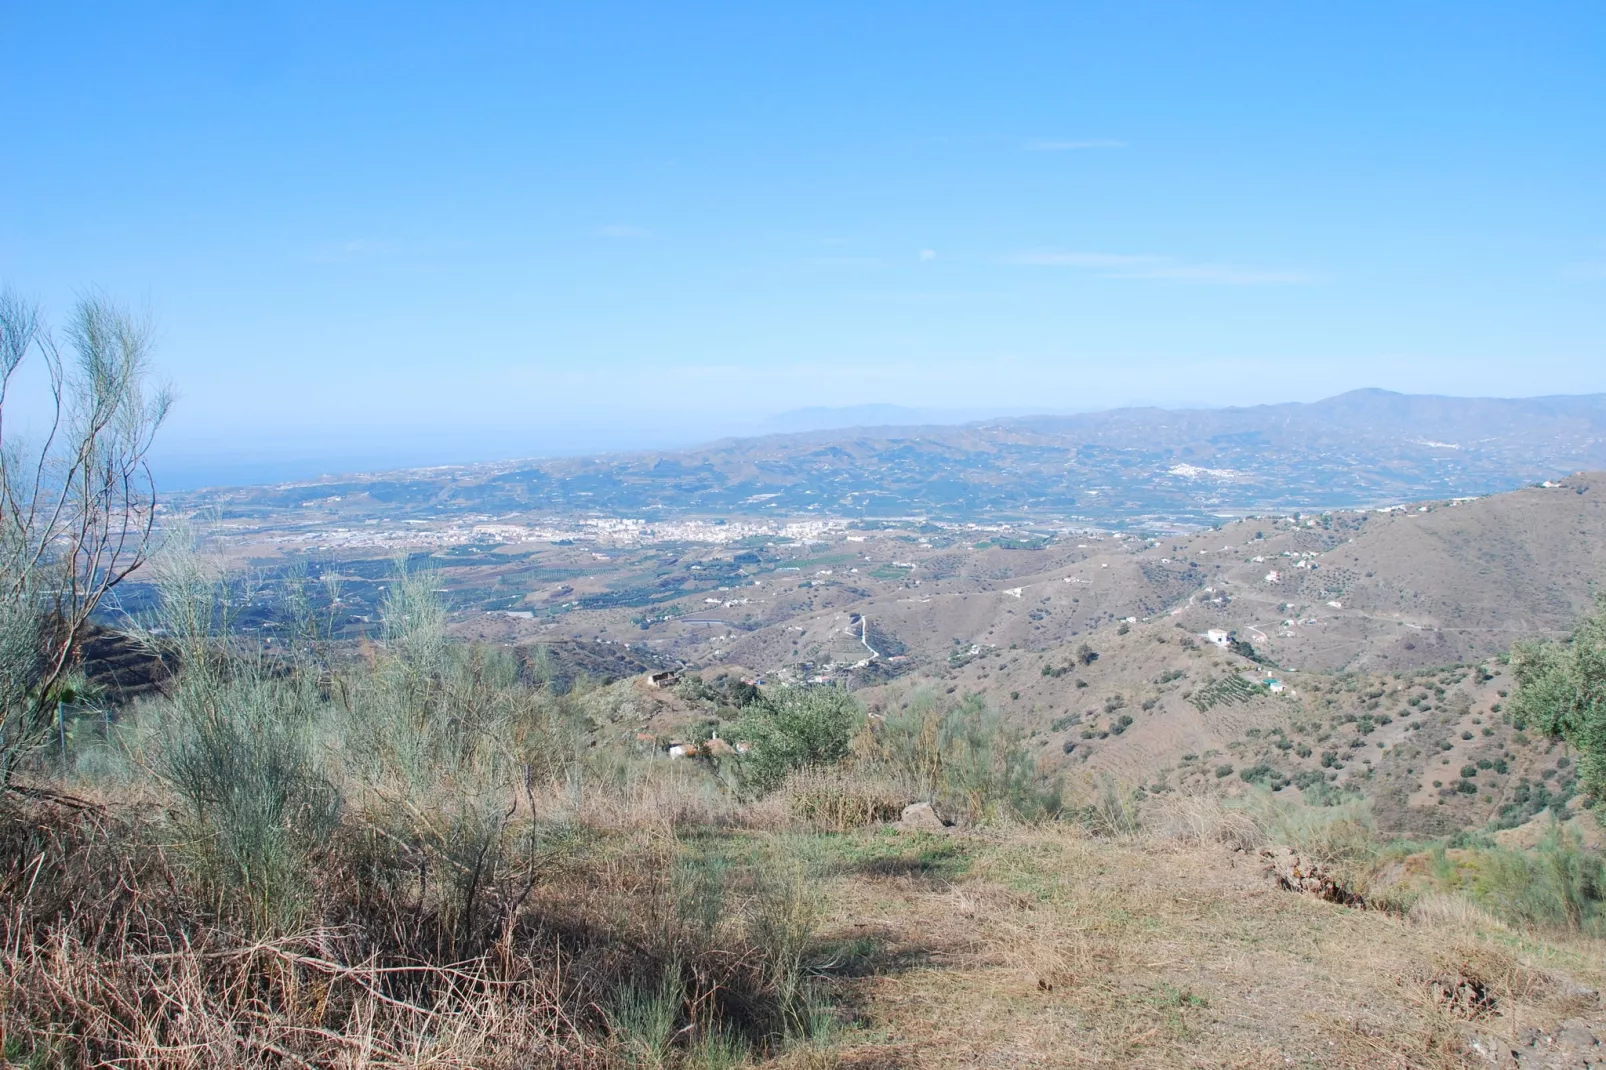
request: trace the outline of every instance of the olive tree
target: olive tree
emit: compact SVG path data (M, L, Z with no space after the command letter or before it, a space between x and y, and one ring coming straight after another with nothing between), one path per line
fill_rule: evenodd
M1566 642L1519 643L1512 652L1511 666L1517 685L1509 704L1514 723L1523 728L1531 726L1553 738L1562 739L1578 750L1580 779L1583 790L1593 797L1598 809L1606 798L1606 596L1599 598L1595 614L1585 618Z
M831 765L848 756L854 731L865 719L860 703L843 689L831 687L766 689L757 701L750 704L732 729L732 737L751 744L751 750L734 761L738 779L744 792L759 797L777 789L792 770Z
M9 785L20 760L47 738L85 626L104 597L145 562L151 544L156 511L156 490L145 458L172 402L170 390L149 383L151 336L148 324L104 297L93 295L76 302L59 341L36 306L8 290L0 291L0 586L0 784ZM26 412L37 418L27 437L17 435L18 407L39 399ZM18 396L32 379L38 397Z

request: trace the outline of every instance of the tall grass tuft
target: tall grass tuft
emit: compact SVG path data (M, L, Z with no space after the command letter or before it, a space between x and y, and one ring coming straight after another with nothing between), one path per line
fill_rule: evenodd
M1474 851L1471 887L1476 901L1511 922L1606 935L1606 863L1599 854L1585 849L1576 834L1555 821L1533 851L1494 847Z
M840 832L898 818L909 801L908 795L875 775L873 771L856 771L833 767L829 768L799 770L788 776L778 793L790 816L819 831Z
M170 785L181 800L186 844L222 905L247 917L253 932L261 937L287 931L298 925L309 898L312 862L340 820L341 795L324 773L315 740L322 703L306 677L245 654L233 645L229 628L236 600L222 579L185 541L174 541L156 570L160 600L147 641L176 647L184 667L167 699L142 709L140 726L126 734L139 760Z
M756 893L749 906L747 922L749 937L760 956L764 979L778 1015L780 1036L790 1043L811 1043L825 1039L835 1022L829 1008L820 998L809 970L809 957L820 921L820 903L803 866L794 859L775 857L767 860L758 877Z
M1330 866L1353 869L1363 866L1376 857L1381 846L1368 800L1355 800L1341 804L1313 806L1280 800L1265 791L1255 791L1245 796L1239 805L1263 830L1267 840L1288 846L1314 861Z
M289 931L298 925L310 893L308 877L313 861L340 820L340 793L321 773L311 745L313 711L304 687L296 681L265 678L260 671L246 670L205 690L186 685L179 688L168 714L158 766L185 803L192 848L203 862L203 871L221 890L237 892L256 932L263 935Z
M955 702L926 687L913 692L869 732L860 756L867 767L881 773L916 798L932 802L939 809L974 823L993 817L1036 819L1056 814L1062 805L1058 785L1045 783L1018 732L1004 722L977 694Z
M684 995L680 963L672 961L663 966L660 976L654 981L627 984L619 989L607 1013L608 1025L615 1048L631 1066L655 1070L668 1066L675 1052L674 1046L684 1005Z
M1090 794L1090 800L1075 810L1076 816L1083 826L1094 835L1113 838L1136 836L1142 829L1144 821L1137 797L1131 789L1122 787L1111 777L1103 774Z

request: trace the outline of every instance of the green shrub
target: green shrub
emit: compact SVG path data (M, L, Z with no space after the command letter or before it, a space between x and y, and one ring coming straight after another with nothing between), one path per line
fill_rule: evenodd
M1274 791L1278 790L1289 781L1283 774L1274 767L1266 763L1259 763L1240 771L1239 775L1241 779L1248 783L1263 785Z
M1606 799L1606 596L1601 596L1595 613L1582 621L1567 642L1521 643L1512 652L1511 667L1518 686L1509 703L1513 724L1520 729L1535 727L1550 737L1563 739L1578 750L1580 774L1584 790L1598 800Z
M933 802L938 808L973 821L1006 814L1028 819L1057 813L1061 800L1057 786L1043 782L1019 732L1002 721L980 696L971 695L958 702L922 688L873 727L865 761L917 797Z
M1471 885L1478 900L1503 916L1520 923L1542 925L1599 933L1606 929L1602 903L1606 903L1606 862L1597 854L1583 848L1576 836L1555 822L1535 850L1527 851L1493 847L1475 856L1476 874Z
M187 818L198 833L192 842L209 880L227 893L236 893L257 932L277 932L293 927L306 892L310 860L339 821L340 796L319 769L311 747L312 698L297 682L268 679L251 672L229 680L192 678L180 686L165 717L158 766L186 804Z
M793 770L820 767L838 762L848 754L852 737L865 718L861 705L844 690L830 687L778 688L767 690L732 727L731 737L752 744L747 754L728 760L736 773L736 780L743 793L756 798L777 789Z

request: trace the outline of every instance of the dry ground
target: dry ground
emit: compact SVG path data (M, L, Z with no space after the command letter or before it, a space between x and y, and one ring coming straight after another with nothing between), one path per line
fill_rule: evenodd
M1273 887L1255 853L1151 839L1095 840L1077 830L1056 828L989 835L906 834L883 830L818 841L831 908L829 935L844 950L836 965L859 954L867 975L836 982L858 1021L842 1052L843 1065L931 1067L1172 1067L1265 1066L1441 1067L1487 1064L1465 1046L1472 1033L1515 1038L1523 1028L1553 1029L1568 1017L1603 1021L1598 991L1606 976L1604 948L1599 942L1518 934L1472 911L1426 919L1342 906ZM1489 992L1491 1004L1459 1011L1435 995L1434 984L1470 982Z
M1278 888L1265 872L1254 827L1217 804L1153 815L1143 832L1097 839L1075 823L921 832L887 824L838 833L802 830L773 805L720 814L696 811L683 789L654 798L595 800L584 823L543 849L530 887L488 963L518 960L532 995L432 1011L411 1055L396 1043L369 1051L347 1033L300 1057L279 1049L311 1011L291 1007L258 1024L195 1021L159 1043L124 1045L144 1058L99 1064L185 1067L232 1066L451 1067L550 1065L730 1070L754 1064L801 1070L979 1067L1490 1067L1472 1044L1522 1047L1536 1030L1553 1037L1571 1020L1606 1040L1606 941L1510 928L1462 900L1423 895L1409 913L1346 906ZM712 1059L679 1049L643 1063L603 1030L618 985L669 955L683 955L715 985L702 998L739 994L755 929L729 919L753 898L754 881L806 888L819 909L803 957L837 1023L825 1036L767 1059ZM133 990L82 976L91 956L66 954L69 942L25 949L21 906L0 960L0 1014L71 997L74 1021L89 1021L95 993ZM696 936L688 919L701 916L675 874L739 875ZM115 973L168 957L146 953L103 966ZM143 882L150 910L174 893L154 879ZM192 980L186 991L199 1008L220 1004ZM0 890L20 905L34 890L12 882ZM156 1030L161 1013L129 1010ZM1576 1060L1520 1065L1593 1066Z

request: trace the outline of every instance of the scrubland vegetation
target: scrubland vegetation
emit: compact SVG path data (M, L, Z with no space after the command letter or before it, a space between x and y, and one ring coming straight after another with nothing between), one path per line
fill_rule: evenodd
M721 1064L825 1045L839 1018L822 990L816 928L822 907L794 833L895 818L912 797L929 798L967 821L1045 816L1058 807L1011 738L987 712L916 695L898 715L877 724L841 689L754 692L727 734L752 745L747 754L693 766L598 732L633 685L556 692L525 679L506 650L450 643L429 574L400 572L391 587L379 641L338 653L311 616L285 606L300 632L278 652L241 642L228 631L236 592L181 549L159 564L163 600L145 641L182 665L162 697L111 719L74 719L58 749L47 735L14 752L20 774L3 812L8 857L6 1055L45 1063L137 1059L187 1066L239 1059L526 1065L526 1061Z
M1238 1050L1322 1048L1331 1060L1365 1066L1368 1050L1394 1050L1398 1065L1455 1065L1458 1007L1430 993L1474 981L1491 1006L1536 1022L1565 1012L1598 977L1606 886L1599 859L1558 823L1535 850L1508 848L1476 835L1427 845L1380 842L1360 801L1307 807L1249 787L1239 798L1045 782L1005 723L978 701L916 690L874 718L841 689L748 689L722 708L719 735L751 749L676 762L624 732L636 681L557 692L524 673L504 649L449 642L429 573L397 572L376 640L353 649L329 642L312 615L286 611L299 633L267 650L230 635L231 589L196 556L177 551L158 565L164 598L145 639L181 665L162 696L109 718L85 715L18 755L1 811L4 1057L24 1065L634 1066L861 1065L961 1062L983 1037L1076 1061L1208 1065ZM1252 1038L1221 1013L1254 978L1213 977L1203 962L1232 961L1304 986L1311 1035L1263 1021ZM1378 939L1366 960L1384 970L1394 1009L1360 1032L1324 1019L1360 981L1335 950ZM1345 887L1350 907L1274 891L1260 872L1259 850L1285 844ZM954 828L914 832L896 823L904 805L927 800ZM1023 1014L1043 1016L1011 1040L1000 1030Z

